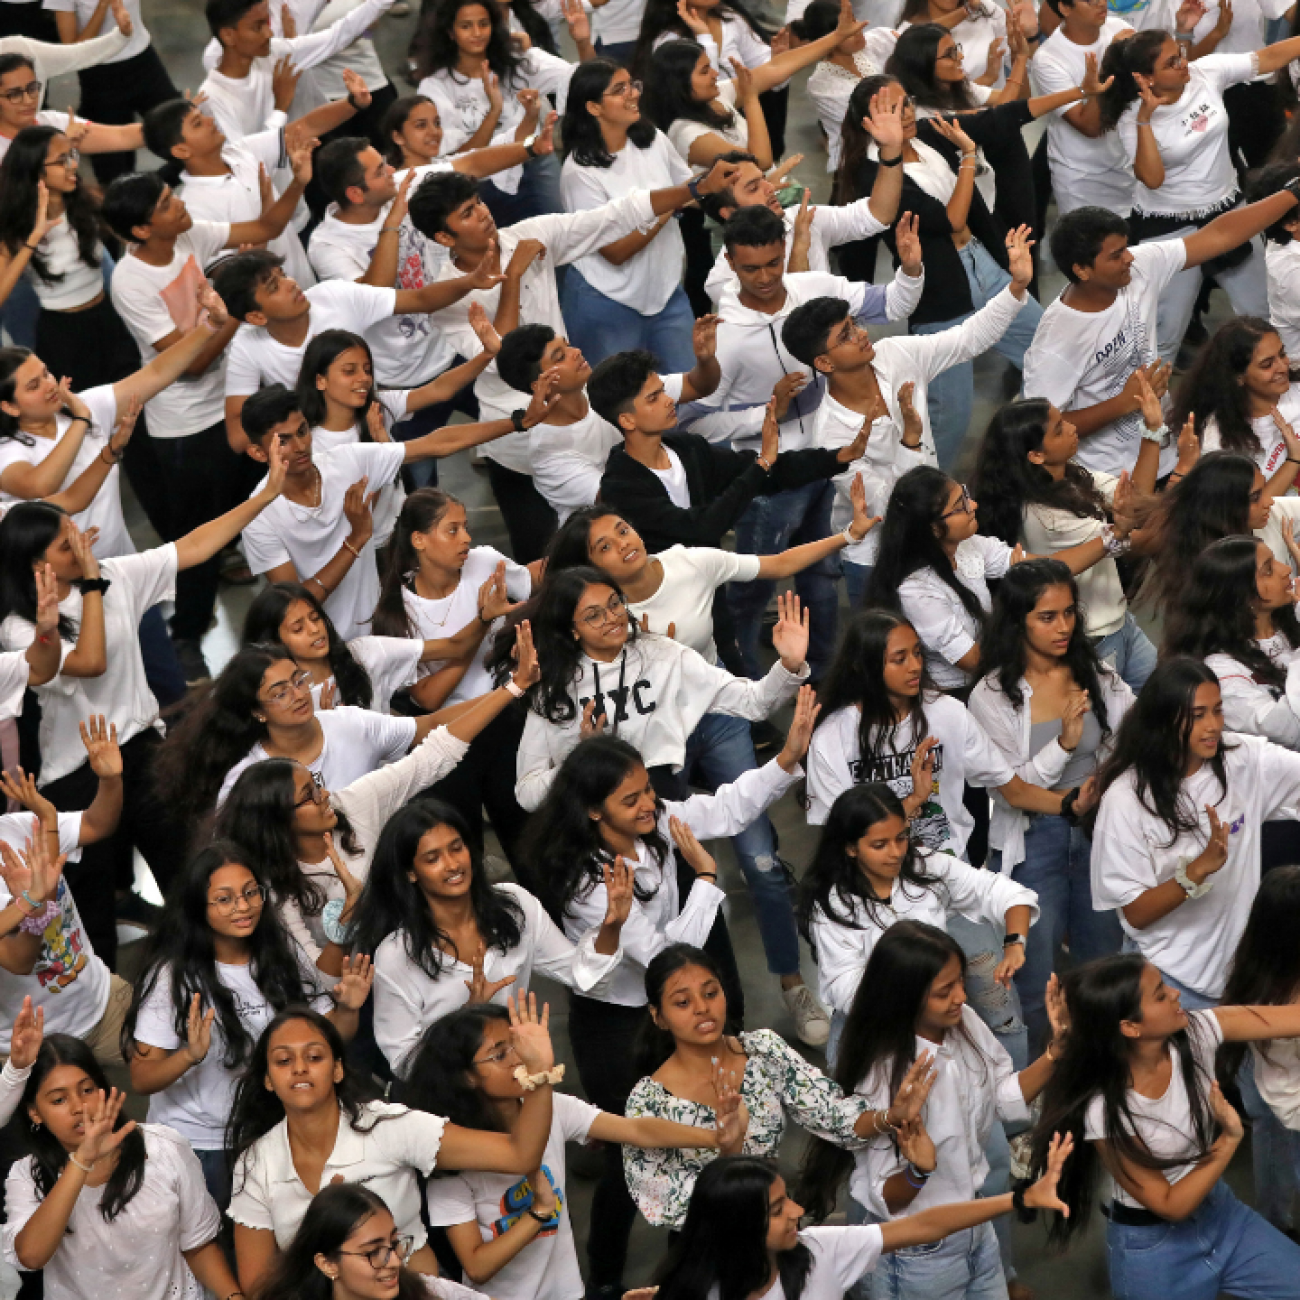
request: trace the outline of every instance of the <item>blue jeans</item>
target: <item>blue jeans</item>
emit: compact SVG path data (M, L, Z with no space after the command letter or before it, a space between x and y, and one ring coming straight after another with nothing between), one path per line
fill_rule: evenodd
M196 1149L194 1153L200 1164L206 1188L220 1210L224 1213L229 1204L232 1193L232 1177L226 1149L209 1150L205 1149Z
M775 830L765 813L731 840L741 870L751 894L770 973L780 976L799 972L799 948L788 874L777 854ZM711 713L704 715L687 742L684 774L711 791L737 779L741 774L758 767L748 721L734 716Z
M8 297L0 307L0 328L7 332L13 345L33 350L35 346L37 319L40 313L40 305L34 289L26 276L20 278Z
M1011 1057L1017 1071L1025 1069L1029 1062L1028 1035L1022 1014L1019 996L1014 983L1009 990L992 979L1002 955L1002 936L986 923L970 921L960 915L950 915L946 929L962 948L967 958L966 993L971 1007L981 1018Z
M1214 1300L1221 1291L1246 1300L1295 1300L1300 1272L1300 1247L1266 1222L1257 1212L1241 1204L1221 1180L1192 1215L1183 1221L1151 1226L1128 1226L1109 1222L1106 1230L1111 1286L1116 1300Z
M1110 664L1135 694L1138 694L1157 664L1157 651L1135 620L1131 612L1126 612L1124 624L1114 632L1103 637L1094 643L1098 656Z
M835 489L829 481L820 481L753 499L735 526L736 552L760 555L778 554L791 547L831 536L830 517ZM814 682L821 679L829 667L835 650L839 597L836 584L840 572L838 558L831 555L799 573L795 579L796 592L811 615L811 641L808 655ZM765 675L759 660L758 646L762 617L777 584L770 580L728 583L727 592L745 672L755 680Z
M939 1242L899 1250L883 1256L870 1279L871 1300L1007 1300L1007 1286L999 1254L998 1241L991 1223L950 1235Z
M953 465L970 423L973 405L973 361L968 361L949 368L931 380L928 386L928 411L938 462L946 471ZM911 334L930 335L957 327L985 305L1010 283L1010 277L978 240L973 239L959 252L969 282L973 311L951 320L911 326ZM1025 352L1032 341L1042 314L1041 305L1028 294L1023 306L994 349L1019 369L1023 369Z
M841 563L845 586L850 606L855 611L863 608L865 592L874 566L859 564L842 558Z
M565 211L560 191L560 166L555 156L551 154L539 157L525 164L521 181L515 195L500 189L490 178L479 181L479 194L491 213L498 227L503 228L534 216Z
M597 39L595 46L598 56L629 67L637 44L635 39L630 41L606 43Z
M1090 841L1083 831L1059 816L1033 815L1025 835L1025 858L1011 873L1016 883L1037 892L1040 915L1029 931L1024 963L1015 978L1028 1028L1030 1052L1035 1055L1044 1050L1051 1032L1045 1007L1045 988L1068 934L1072 959L1079 963L1119 952L1123 935L1116 911L1094 911L1090 885ZM990 869L1001 870L1001 852L994 850L990 856Z
M608 297L590 285L574 265L567 270L561 304L570 342L581 350L587 362L593 367L610 355L634 349L644 349L656 354L663 374L676 374L690 371L695 364L692 339L694 316L684 290L678 285L662 310L652 315L645 315Z

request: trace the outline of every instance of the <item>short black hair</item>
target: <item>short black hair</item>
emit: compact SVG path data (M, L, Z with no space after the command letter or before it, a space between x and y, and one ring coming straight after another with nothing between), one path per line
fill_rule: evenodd
M532 323L520 326L504 335L497 357L497 368L500 378L511 387L522 393L531 393L533 384L541 374L541 361L546 349L556 336L554 329L545 323Z
M1049 241L1051 254L1059 270L1073 283L1080 282L1074 270L1075 266L1091 267L1102 250L1106 239L1116 235L1125 237L1129 236L1129 225L1125 219L1104 208L1086 205L1059 217Z
M183 123L195 107L190 101L183 99L173 99L157 105L147 112L143 120L144 142L147 148L164 161L172 161L172 149L183 142Z
M699 199L699 207L707 217L719 225L723 225L726 220L721 209L738 207L733 189L729 185L720 190L701 195ZM743 150L731 150L716 157L713 161L734 164L749 162L758 166L758 160L753 154Z
M166 182L159 173L134 172L115 178L105 192L101 211L104 221L119 238L130 243L138 242L133 230L138 226L149 225L167 187Z
M248 398L240 414L241 423L247 435L254 441L260 443L276 425L280 424L299 411L296 394L284 385L277 383L260 389Z
M273 271L283 266L285 258L266 249L252 249L224 259L212 272L211 276L214 287L232 316L241 321L246 320L250 312L258 310L255 290L270 279Z
M849 304L843 299L831 296L820 296L798 306L787 319L782 330L782 340L788 352L804 365L813 366L817 358L827 352L830 331L850 314Z
M1276 194L1300 177L1300 166L1293 162L1284 162L1264 167L1250 177L1245 187L1245 195L1247 202L1253 203ZM1267 241L1281 245L1292 242L1293 236L1287 228L1288 223L1294 221L1297 214L1295 209L1291 209L1263 232Z
M313 172L322 190L331 201L343 207L349 206L346 191L351 185L365 189L365 170L359 159L360 155L373 146L368 138L359 136L346 136L331 141L316 151L313 162Z
M785 228L783 220L765 206L755 205L738 209L723 227L723 241L729 253L737 247L760 247L785 242Z
M408 214L416 230L429 239L442 232L451 233L447 223L448 216L466 202L478 196L479 189L478 182L472 177L456 171L446 171L428 175L409 197Z
M204 12L211 34L220 41L220 31L225 28L234 27L250 9L254 7L258 0L206 0Z
M623 433L618 420L619 415L631 412L634 402L650 375L659 371L659 361L653 353L641 348L612 354L597 365L588 380L587 391L589 403L599 416Z

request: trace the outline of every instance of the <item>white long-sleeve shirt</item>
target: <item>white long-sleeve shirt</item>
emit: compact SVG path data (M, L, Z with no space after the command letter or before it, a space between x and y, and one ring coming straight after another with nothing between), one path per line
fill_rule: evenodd
M55 44L17 35L0 37L0 55L19 54L31 62L38 80L42 82L42 101L51 81L55 78L109 61L124 50L130 40L115 26L107 34L70 45Z
M1291 749L1300 749L1300 650L1290 647L1283 635L1279 634L1260 645L1273 661L1287 670L1284 690L1278 690L1256 680L1250 669L1228 654L1213 654L1206 657L1205 663L1219 678L1226 726L1234 731L1258 736Z
M778 660L761 680L735 677L725 669L708 663L698 652L660 635L641 633L613 663L600 664L582 655L577 679L570 685L569 696L576 704L574 716L566 723L552 723L531 710L517 752L516 798L528 812L540 806L563 759L580 741L583 709L588 701L597 699L597 713L604 709L608 731L636 747L648 768L666 764L679 771L684 762L686 741L706 712L721 713L760 721L793 696L810 671L805 663L798 675L789 673Z

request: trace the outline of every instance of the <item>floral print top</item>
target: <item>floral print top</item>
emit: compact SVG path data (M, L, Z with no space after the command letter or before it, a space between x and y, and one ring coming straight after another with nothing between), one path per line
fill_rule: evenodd
M809 1132L845 1148L856 1149L867 1145L854 1131L854 1124L869 1106L865 1098L849 1094L795 1051L776 1032L764 1029L738 1036L748 1058L740 1092L751 1116L743 1150L748 1155L775 1156L783 1134L787 1115ZM623 1152L625 1174L630 1194L651 1226L682 1227L697 1175L717 1155L714 1149L642 1149L625 1146ZM716 1119L712 1108L674 1095L648 1076L640 1080L630 1095L624 1112L629 1118L655 1117L692 1125L712 1127Z

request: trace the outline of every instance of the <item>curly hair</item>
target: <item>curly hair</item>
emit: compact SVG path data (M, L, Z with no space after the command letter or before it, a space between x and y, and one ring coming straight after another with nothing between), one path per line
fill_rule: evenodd
M1100 122L1103 133L1113 130L1128 106L1140 98L1134 73L1150 77L1154 72L1156 62L1166 42L1173 39L1170 33L1160 29L1141 30L1124 40L1112 41L1102 60L1100 75L1102 81L1112 78L1111 85L1099 96Z

